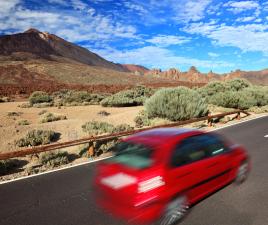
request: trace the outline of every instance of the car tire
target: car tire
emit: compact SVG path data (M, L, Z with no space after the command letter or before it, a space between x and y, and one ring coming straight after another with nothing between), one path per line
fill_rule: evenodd
M241 184L247 179L249 170L249 166L248 161L243 161L239 166L237 172L235 180L235 183L239 185L240 184Z
M183 196L180 196L174 199L170 202L169 202L165 208L163 215L159 221L158 225L173 225L177 223L183 219L187 213L189 208L189 206L187 198L184 194Z

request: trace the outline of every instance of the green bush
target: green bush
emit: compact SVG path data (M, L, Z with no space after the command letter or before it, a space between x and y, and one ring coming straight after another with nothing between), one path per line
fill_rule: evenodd
M39 155L39 162L43 165L45 165L49 167L55 167L60 166L66 164L70 162L69 158L69 154L67 152L63 152L59 151L57 152L44 152Z
M19 127L20 126L28 125L31 123L27 120L22 120L18 122Z
M53 101L51 100L53 100L51 96L45 92L41 91L35 91L37 92L33 92L29 98L29 103L32 105L40 103L48 103Z
M13 171L14 170L19 168L22 167L22 160L14 159L8 159L6 160L0 160L0 176L2 176L7 174Z
M19 116L23 114L22 112L8 112L8 114L7 114L9 117L14 116Z
M56 115L52 113L46 113L43 117L40 122L42 123L53 122L53 121L66 120L67 118L66 116L62 115Z
M102 100L100 103L101 105L105 107L109 106L114 107L121 107L134 106L143 105L146 99L152 95L153 94L153 90L150 88L145 87L141 86L136 87L136 88L119 92Z
M146 101L145 106L146 110L148 114L149 118L153 118L157 117L164 118L168 119L172 121L185 120L192 118L204 116L208 113L207 105L198 93L195 91L185 87L179 87L177 88L170 88L162 89L158 91L151 97Z
M100 101L104 99L106 97L103 95L97 94L93 94L86 92L88 91L84 91L64 90L60 90L62 91L54 92L53 95L55 105L60 105L58 106L64 105L68 106L85 105L96 105L100 103Z
M133 127L130 126L126 124L121 124L117 126L113 126L113 125L106 122L92 121L90 122L88 122L83 125L82 126L83 131L88 133L92 135L98 135L106 133L115 133L120 132L133 130Z
M226 89L225 84L222 82L216 81L218 82L211 82L206 85L203 87L197 89L198 93L201 94L202 97L206 97L214 95L219 92L224 92Z
M24 138L22 138L17 141L16 140L16 145L20 147L35 146L47 144L51 143L51 142L56 140L58 136L58 134L53 131L49 130L31 130L33 131L29 131Z
M233 79L225 82L226 90L233 91L240 91L246 88L251 87L251 83L248 81L244 79L238 78L234 79Z
M255 106L248 109L249 112L253 112L257 114L262 113L268 113L268 105L263 106L259 107Z
M141 110L143 111L140 111L138 115L134 118L135 126L138 128L140 128L144 126L150 126L151 124L151 122L148 116L148 114L145 110Z

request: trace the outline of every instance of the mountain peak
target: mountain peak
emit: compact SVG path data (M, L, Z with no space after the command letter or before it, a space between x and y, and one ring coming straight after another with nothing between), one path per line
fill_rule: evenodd
M32 28L31 28L27 30L23 33L43 33L38 30L39 29Z

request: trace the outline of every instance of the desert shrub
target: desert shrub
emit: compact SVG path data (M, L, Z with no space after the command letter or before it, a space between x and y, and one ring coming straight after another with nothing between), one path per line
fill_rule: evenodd
M249 112L253 112L257 114L262 113L268 113L268 105L263 106L259 107L255 106L248 109Z
M89 121L91 122L88 122L83 125L82 126L83 131L88 133L92 135L98 135L106 133L115 133L120 132L133 130L133 127L130 126L126 124L122 124L115 126L106 122L93 121Z
M149 118L156 118L154 117L164 118L168 119L172 121L183 120L207 115L208 112L207 105L200 95L195 91L185 87L180 87L176 88L170 88L162 89L158 91L151 97L146 101L145 106Z
M44 108L53 106L53 102L46 102L42 103L37 103L32 105L32 107L39 108Z
M145 87L141 86L136 87L136 88L119 92L104 99L100 102L101 105L105 107L109 106L114 107L121 107L134 106L143 105L146 99L152 95L153 94L153 90L150 88Z
M16 140L16 145L20 147L35 146L47 144L51 143L51 142L56 140L58 138L58 134L53 131L49 130L31 130L33 131L29 131L24 138L22 138L17 141Z
M28 108L32 107L30 103L23 103L19 105L18 106L18 107L23 108Z
M38 115L42 115L48 112L46 111L48 110L41 110L38 114Z
M12 100L8 97L0 97L0 103L9 102Z
M55 167L60 166L66 164L70 162L69 158L69 154L67 152L63 152L59 151L57 152L44 152L39 155L39 162L43 165L45 165L49 167Z
M145 110L141 110L143 111L140 111L136 117L134 118L135 126L138 128L140 128L144 126L150 126L151 124L151 122L148 116L148 114Z
M242 90L246 92L254 98L256 102L256 106L263 106L268 105L268 87L266 86L253 86Z
M19 127L20 126L28 125L31 123L27 120L22 120L18 122Z
M41 91L36 91L34 92L33 92L29 98L29 103L32 105L40 103L48 103L53 101L51 100L53 100L51 96L45 92Z
M5 175L9 173L13 170L18 168L21 167L21 163L20 160L14 159L9 159L5 160L0 160L0 176L1 176Z
M88 122L83 125L82 126L83 131L88 133L92 135L99 135L105 133L112 133L114 126L113 125L106 122L91 121L89 122Z
M222 82L216 81L218 82L211 82L206 85L203 87L197 89L198 93L203 97L211 96L219 92L224 92L226 89L225 84Z
M244 79L238 78L234 79L233 79L225 82L226 90L233 91L240 91L251 86L251 83L248 81Z
M117 133L121 132L134 130L134 128L127 124L121 124L116 126L115 126L112 132L113 133Z
M92 94L86 91L82 91L66 90L60 90L62 91L54 92L53 95L55 105L65 105L69 106L86 105L94 105L99 104L100 101L106 97L104 95L96 94Z
M40 121L41 123L54 122L52 121L66 120L67 118L66 116L62 115L56 115L52 113L46 113Z
M7 116L8 115L10 117L14 116L18 116L22 115L22 112L8 112Z
M100 112L99 110L98 115L105 116L109 116L111 114L104 110L101 111Z

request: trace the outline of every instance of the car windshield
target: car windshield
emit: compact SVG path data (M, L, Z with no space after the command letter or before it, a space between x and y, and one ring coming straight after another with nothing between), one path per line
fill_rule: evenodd
M114 163L118 163L131 167L135 168L140 169L146 168L152 165L153 162L152 157L152 149L151 149L147 146L140 144L136 143L124 142L120 142L114 147L115 157L110 158L108 161Z

